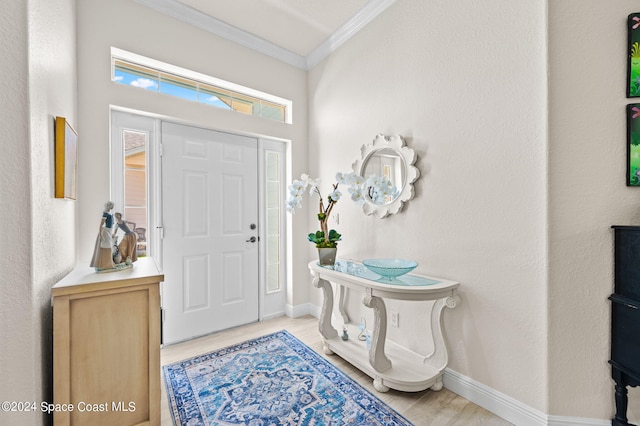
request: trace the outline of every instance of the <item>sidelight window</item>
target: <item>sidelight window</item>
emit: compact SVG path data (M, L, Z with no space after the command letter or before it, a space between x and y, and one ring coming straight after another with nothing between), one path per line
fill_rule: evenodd
M283 264L282 249L283 244L282 225L282 186L283 184L281 172L282 168L282 153L275 151L265 150L265 181L266 187L265 196L266 218L265 222L266 228L266 288L267 292L272 292L282 290L282 268Z
M138 238L137 251L138 256L146 256L147 207L147 155L148 133L132 130L124 129L122 134L124 142L124 217L132 231L136 233Z

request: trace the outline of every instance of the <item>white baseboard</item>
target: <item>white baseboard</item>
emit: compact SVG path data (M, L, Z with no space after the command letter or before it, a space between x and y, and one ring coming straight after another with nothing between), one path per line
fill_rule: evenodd
M312 305L309 303L305 303L307 304L293 305L287 304L285 307L285 312L288 317L293 318L298 318L306 315L311 314Z
M513 398L459 373L451 369L446 368L443 377L444 386L451 391L517 426L611 426L611 420L592 419L586 418L548 415ZM305 304L294 307L287 305L287 316L290 310L295 311L300 316L309 314L317 318L320 317L322 307L310 304Z
M265 315L262 316L261 321L264 321L280 317L287 315L285 311L281 311L279 312L273 313Z
M310 314L316 318L320 318L322 307L320 306L310 304L310 310L309 314Z
M611 420L588 419L575 417L553 416L544 413L480 383L453 370L447 368L443 376L444 386L451 391L480 406L517 426L607 426L611 425Z
M591 419L572 417L548 416L548 425L551 426L611 426L611 420L605 420Z
M285 312L288 317L292 318L296 318L301 317L307 315L313 315L316 319L320 317L322 307L314 305L310 303L298 305L291 305L287 304L285 308Z
M493 389L488 387L453 370L447 368L443 376L444 386L451 391L476 404L504 419L518 426L540 426L547 425L547 416L543 413Z

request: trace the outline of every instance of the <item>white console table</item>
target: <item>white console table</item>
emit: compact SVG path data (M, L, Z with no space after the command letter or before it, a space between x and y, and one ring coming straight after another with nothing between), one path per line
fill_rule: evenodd
M319 330L324 340L324 353L329 354L336 353L374 379L374 388L380 392L386 392L391 388L402 391L415 392L430 388L437 391L443 388L442 375L448 363L448 356L442 328L442 314L445 307L454 308L460 300L457 294L458 282L408 273L389 282L359 263L338 260L333 267L322 267L315 261L308 263L313 279L313 285L323 291L324 300L319 322ZM413 301L433 301L429 325L433 342L432 354L422 355L409 350L386 339L387 327L387 317L385 299L391 299ZM374 310L374 321L369 351L366 347L366 343L355 338L343 340L330 322L333 312L334 296L331 281L340 288L339 311L346 325L350 322L344 307L344 288L364 290L363 304Z

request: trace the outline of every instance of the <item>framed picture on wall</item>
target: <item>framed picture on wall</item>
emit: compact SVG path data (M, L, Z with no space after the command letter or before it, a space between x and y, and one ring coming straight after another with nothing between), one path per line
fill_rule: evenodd
M77 197L77 134L75 131L64 117L55 117L55 198L63 198L75 200Z
M628 42L627 53L628 57L627 78L627 98L640 97L640 13L633 13L628 16Z
M627 186L640 186L640 104L630 104L626 106L627 122Z

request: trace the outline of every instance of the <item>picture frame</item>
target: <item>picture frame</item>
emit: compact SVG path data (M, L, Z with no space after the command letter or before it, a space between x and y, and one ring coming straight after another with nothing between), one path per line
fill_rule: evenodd
M77 200L77 134L65 117L55 117L55 198L61 198Z
M640 103L636 104L630 104L626 106L627 124L627 153L626 182L627 186L640 187Z
M627 85L626 94L627 98L640 97L640 12L630 14L627 21L628 33L627 58Z

